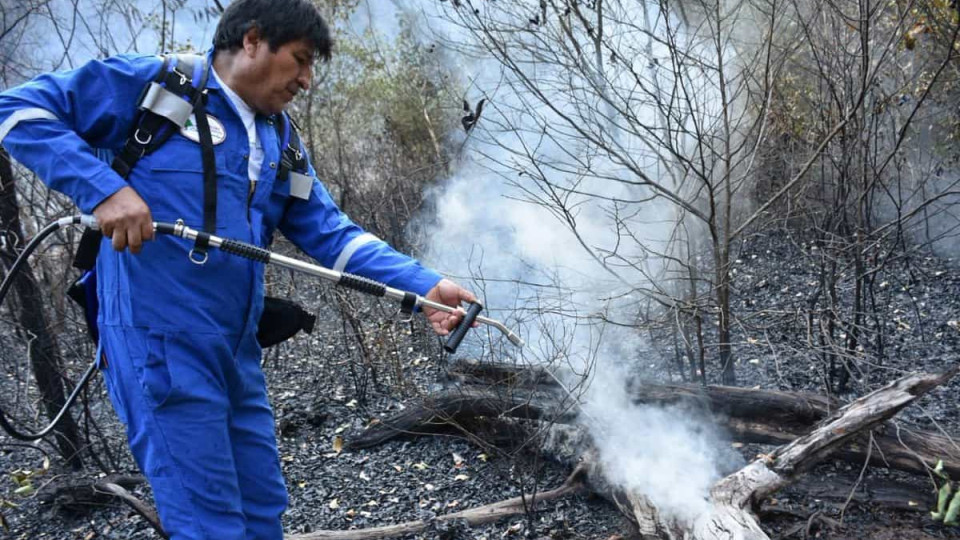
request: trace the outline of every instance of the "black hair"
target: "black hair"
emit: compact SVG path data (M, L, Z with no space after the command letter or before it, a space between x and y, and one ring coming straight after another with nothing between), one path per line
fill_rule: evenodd
M245 33L255 26L259 31L261 38L266 40L274 53L282 45L296 40L305 39L313 44L317 56L326 59L330 58L332 42L329 30L318 9L310 0L234 0L224 12L218 24L213 40L214 49L218 51L235 51L243 46L243 40Z

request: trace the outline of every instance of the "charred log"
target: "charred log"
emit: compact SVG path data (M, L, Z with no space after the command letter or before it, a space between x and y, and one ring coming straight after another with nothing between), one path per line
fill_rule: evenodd
M787 428L807 428L844 405L835 399L816 394L754 389L727 386L669 385L632 381L629 384L629 392L636 404L671 405L685 405L704 408L715 414L739 418L764 418L781 423ZM507 364L462 360L453 365L449 371L449 378L467 385L507 387L512 389L559 388L559 376L552 374L543 367L526 367Z
M819 500L828 501L837 506L852 504L879 506L900 511L926 513L929 509L930 490L886 478L880 479L864 479L861 483L853 478L835 478L829 483L802 477L792 484L791 489L804 493L808 496ZM771 506L764 505L758 512L762 517L765 512L771 512Z
M516 418L535 419L548 418L552 420L563 418L571 419L572 415L565 415L558 407L556 401L534 393L526 392L500 392L491 388L454 389L425 397L419 402L388 418L382 419L346 441L346 447L350 449L369 448L400 436L413 436L446 432L451 429L462 430L464 426L478 418Z
M448 390L409 407L401 413L384 419L347 439L347 448L355 450L375 446L397 437L439 434L460 433L493 445L501 445L529 436L529 430L503 420L507 418L533 419L546 418L562 423L572 421L574 411L568 408L561 414L562 409L548 396L542 394L515 399L505 399L510 393L471 388L462 390ZM836 451L835 458L859 465L869 456L871 465L923 475L940 460L944 460L944 467L953 477L960 476L960 452L950 437L935 433L909 429L896 423L887 423L875 432L873 438L874 451L868 451L869 437L857 437ZM786 422L781 414L769 419L763 416L763 408L743 405L749 401L739 397L741 404L726 408L744 414L750 410L756 417L748 419L731 416L716 416L716 422L726 428L733 441L774 445L787 444L810 432L812 426L799 421ZM655 403L675 404L696 395L688 388L678 387L676 398L671 396L668 387L660 386L645 395L656 395ZM793 408L803 412L814 401L804 396ZM775 393L783 412L790 408L786 403L786 393ZM722 404L724 399L723 388L714 393L710 401Z
M709 411L720 425L724 425L734 441L774 445L786 444L810 432L813 426L843 405L835 399L813 394L718 386L638 384L633 382L630 391L635 404L682 405ZM837 451L836 457L848 462L860 464L870 453L871 464L914 474L925 474L942 458L946 472L955 477L960 476L960 451L951 437L938 433L911 428L897 422L887 422L873 434L874 452L868 452L869 437L858 437ZM531 368L529 374L521 374L524 368L505 364L482 364L474 361L460 361L450 369L455 380L472 383L471 391L476 391L480 384L492 385L502 381L512 381L524 389L533 383L540 388L558 385L554 376L546 373L543 368ZM542 391L537 394L542 397L552 395ZM548 411L549 407L545 402L540 408ZM510 390L499 390L500 394L508 394ZM565 421L570 415L556 420Z

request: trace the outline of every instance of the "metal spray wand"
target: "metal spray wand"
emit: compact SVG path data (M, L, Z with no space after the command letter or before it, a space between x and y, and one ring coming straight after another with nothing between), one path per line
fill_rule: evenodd
M375 296L389 298L400 302L407 311L411 311L415 307L426 307L449 313L460 312L464 314L460 323L450 334L444 345L445 350L450 353L454 353L474 321L495 327L512 343L518 347L523 347L524 343L520 337L499 321L479 315L483 306L479 303L471 303L466 310L432 301L414 293L393 288L382 283L349 273L334 270L275 253L251 244L223 238L188 227L180 220L175 223L154 222L154 231L159 234L166 234L193 241L200 240L208 245L229 253L266 264L273 264L324 279L345 287ZM195 258L195 252L191 249L190 260L198 264L205 262L206 255L201 259Z

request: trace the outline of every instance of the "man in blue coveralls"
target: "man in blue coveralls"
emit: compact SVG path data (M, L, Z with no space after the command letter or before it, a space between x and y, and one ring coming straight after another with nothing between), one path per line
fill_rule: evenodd
M133 455L152 485L163 526L174 540L282 539L281 515L288 504L255 333L263 304L263 265L213 249L203 266L187 261L190 244L172 236L153 238L152 221L183 221L198 230L204 220L204 173L201 144L191 121L151 154L141 157L125 180L95 154L95 149L121 150L131 133L141 92L162 71L160 57L123 55L89 63L72 71L44 75L0 95L0 141L15 158L38 174L50 187L70 196L84 213L94 213L105 236L97 260L101 365L115 409L126 426ZM475 300L472 294L363 231L340 212L309 166L306 186L294 187L276 177L281 159L280 136L274 125L296 94L309 86L315 57L329 58L331 46L328 28L310 0L235 0L223 14L207 57L213 68L207 81L206 110L211 129L216 169L216 235L264 246L277 230L323 265L358 274L448 305ZM427 313L435 331L443 336L459 322L460 314Z

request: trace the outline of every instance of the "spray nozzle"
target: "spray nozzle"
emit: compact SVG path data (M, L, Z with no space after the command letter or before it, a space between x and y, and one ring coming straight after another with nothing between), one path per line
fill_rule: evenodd
M444 346L445 351L451 354L456 352L459 345L483 308L482 304L478 302L470 304L458 326L451 332Z

